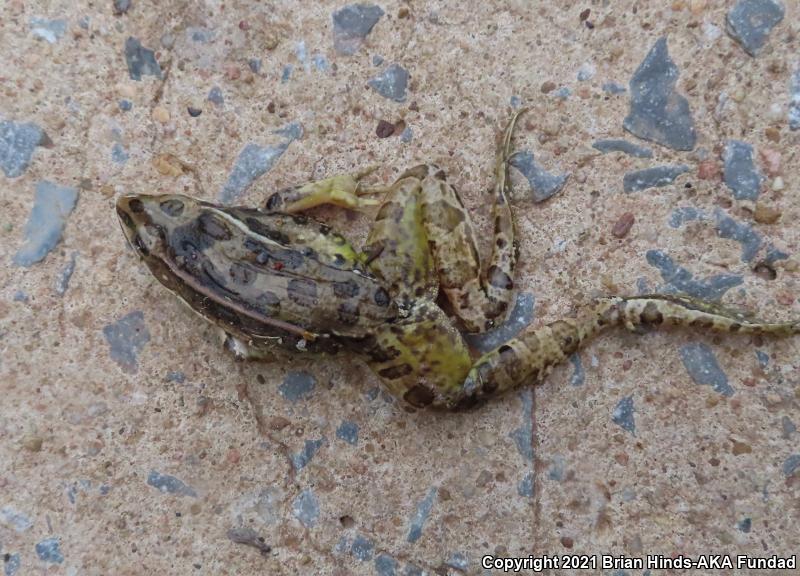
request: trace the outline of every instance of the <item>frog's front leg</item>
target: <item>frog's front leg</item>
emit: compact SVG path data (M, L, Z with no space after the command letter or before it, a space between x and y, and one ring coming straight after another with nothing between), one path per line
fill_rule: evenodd
M354 174L344 174L288 188L272 194L266 202L266 211L271 212L297 213L320 205L331 204L350 209L360 209L379 204L378 200L362 197L380 190L363 187L360 180L375 171L378 167L370 167Z
M564 361L594 336L609 327L623 326L632 331L641 326L680 326L732 333L755 333L779 336L800 335L800 320L774 323L750 319L741 314L710 303L681 296L655 295L604 298L582 311L574 318L562 319L526 333L485 354L474 363L462 385L452 389L441 406L454 409L472 406L484 399L517 387L539 383L548 375L554 366Z

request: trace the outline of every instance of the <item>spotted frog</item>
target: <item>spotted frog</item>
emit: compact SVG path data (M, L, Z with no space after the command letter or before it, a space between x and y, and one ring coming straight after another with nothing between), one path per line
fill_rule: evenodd
M409 169L388 187L369 187L362 182L368 172L336 176L276 192L262 208L222 206L175 194L121 196L115 205L126 238L159 282L226 334L226 346L241 358L269 358L279 348L309 352L349 351L363 358L393 395L403 400L409 409L424 407L464 408L513 388L538 382L600 330L620 324L634 331L638 326L683 325L728 332L754 332L787 335L800 333L800 322L764 323L713 304L681 296L659 295L602 298L581 309L577 315L531 330L485 354L475 357L461 334L484 332L506 319L514 293L514 273L518 250L509 193L508 161L511 154L511 137L521 109L508 122L499 147L491 195L494 229L490 259L485 267L480 261L474 228L457 192L439 166L428 164ZM373 226L362 251L326 224L305 217L302 212L325 203L357 210L380 204ZM382 204L373 196L384 194Z

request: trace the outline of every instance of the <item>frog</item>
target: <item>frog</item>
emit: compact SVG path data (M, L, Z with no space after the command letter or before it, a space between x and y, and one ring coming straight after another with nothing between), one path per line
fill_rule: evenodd
M268 360L282 350L315 354L352 354L364 360L387 389L409 412L424 408L468 409L516 388L541 383L553 369L606 329L619 326L635 332L662 327L683 327L733 333L753 333L787 336L800 333L800 321L768 322L714 303L675 293L594 298L571 315L525 331L488 352L480 354L469 347L465 335L486 332L507 320L515 294L515 271L520 252L510 194L509 162L512 157L512 136L523 109L513 112L502 133L493 170L494 182L488 195L493 224L492 245L487 263L481 261L476 232L464 203L443 169L432 162L407 169L388 187L364 183L375 167L277 190L259 207L227 206L172 193L120 195L115 210L129 245L161 284L205 319L222 328L226 347L240 359ZM305 212L324 204L363 212L377 208L373 224L361 250L329 225L309 217Z

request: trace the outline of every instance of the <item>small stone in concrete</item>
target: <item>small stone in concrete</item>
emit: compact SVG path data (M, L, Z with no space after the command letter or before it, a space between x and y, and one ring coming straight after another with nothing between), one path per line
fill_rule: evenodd
M374 552L374 544L371 540L360 534L357 534L353 540L350 547L350 551L353 557L354 557L360 561L368 561L372 559Z
M453 552L446 561L446 565L456 569L465 573L469 566L469 560L466 554L462 552Z
M625 430L635 435L634 405L632 396L628 396L621 399L617 404L612 414L612 418L613 422L621 427Z
M732 239L740 243L742 248L741 260L745 262L749 262L753 260L762 245L762 240L760 236L748 223L738 222L719 209L715 212L716 228L717 232L720 237L728 239Z
M283 382L278 389L280 394L287 400L293 403L309 398L311 396L316 385L316 381L312 375L306 372L293 371L286 374Z
M30 22L31 32L37 39L44 40L50 44L54 44L63 37L66 32L68 22L64 19L56 19L50 20L38 17L31 17Z
M519 394L523 404L522 418L523 424L510 433L509 435L513 440L521 456L527 461L533 461L532 429L533 415L533 404L532 393L530 389L525 389Z
M408 543L414 543L421 537L423 528L428 517L437 498L438 490L436 487L431 487L423 500L418 504L414 514L411 519L407 536Z
M56 564L62 564L65 558L60 550L60 545L59 538L48 538L39 542L35 546L35 550L39 559L45 562Z
M129 313L116 322L103 327L103 334L110 348L110 356L122 369L124 373L133 374L138 371L137 355L149 341L150 335L144 321L144 313L138 310Z
M334 48L340 55L352 55L358 50L367 36L385 12L378 6L365 3L348 5L334 12L332 16L333 24Z
M262 66L262 60L258 58L252 58L248 60L248 67L254 74L258 74L261 70Z
M737 523L737 529L744 533L750 533L752 525L752 520L748 517L743 519Z
M764 178L760 173L753 160L753 148L749 143L733 140L729 140L726 145L723 155L724 169L724 181L726 185L733 193L734 198L741 200L757 200Z
M143 47L140 41L133 37L128 37L125 43L125 56L128 68L130 78L134 80L140 81L143 75L147 75L154 76L160 80L162 77L162 71L155 57L153 50Z
M405 102L407 95L406 94L409 76L408 72L404 68L398 64L392 64L381 73L368 81L368 85L378 92L383 97L399 102Z
M529 325L533 318L533 313L535 298L532 293L517 293L515 306L505 322L496 328L481 334L465 334L464 336L469 346L480 352L484 353L494 349L517 335Z
M306 440L303 449L298 453L292 455L291 457L292 463L296 471L299 471L309 464L314 456L325 443L325 438L321 438L314 440Z
M783 416L781 421L782 435L783 438L788 440L793 438L793 437L797 432L797 427L791 419L787 416Z
M330 70L330 65L327 59L323 55L319 54L315 54L312 59L314 66L318 71L322 72L326 72Z
M17 532L23 532L29 529L33 524L29 517L23 513L18 511L9 505L7 505L0 508L0 523L1 523L12 528Z
M670 256L660 250L651 250L646 253L646 258L649 264L659 269L663 280L675 291L702 299L718 302L729 289L742 284L743 280L741 275L724 274L714 275L704 279L694 279L692 273L686 268L676 265Z
M7 554L3 556L4 564L4 576L15 576L18 572L21 565L21 556L17 553L12 554Z
M312 489L308 488L302 491L293 502L292 507L292 513L306 528L310 528L315 525L319 517L320 512L319 503Z
M222 106L224 103L224 97L221 88L217 86L211 88L206 99L211 102L217 106Z
M265 556L271 552L271 547L265 543L264 538L259 536L255 530L249 527L236 527L228 530L226 534L229 540L237 544L241 544L255 548L264 556Z
M395 576L399 567L397 560L383 553L382 553L375 557L374 563L375 571L378 576Z
M27 267L44 259L47 254L60 242L67 218L75 207L79 193L75 188L60 186L47 181L37 183L33 208L24 229L25 241L13 257L13 261L16 265Z
M77 252L73 252L69 261L58 277L55 284L55 291L58 296L63 296L68 289L71 278L74 272L78 253Z
M788 116L790 129L794 131L800 129L800 65L798 65L791 78L790 83L790 100Z
M121 110L126 112L131 110L133 106L132 102L126 99L122 99L118 101L118 105L120 109Z
M552 460L551 466L549 468L547 472L547 477L551 480L560 482L564 480L565 472L565 461L562 455L555 455Z
M556 175L547 172L539 165L535 162L534 155L529 151L526 150L514 153L508 163L521 172L526 178L530 184L532 198L534 202L541 202L551 197L560 191L566 183L571 173Z
M783 4L778 0L738 0L734 7L728 12L726 20L726 29L729 35L741 45L748 54L755 57L764 46L770 33L775 26L783 20L785 12Z
M357 444L359 428L357 424L351 421L343 421L336 431L336 437L353 446Z
M168 371L164 379L168 382L173 382L181 384L186 381L186 376L184 372L180 371Z
M129 155L123 145L117 142L112 147L111 154L111 158L113 162L117 164L124 165L128 161Z
M220 202L224 204L230 204L239 198L255 180L271 169L292 142L302 136L302 128L298 123L293 123L274 133L284 136L285 140L278 145L262 147L254 143L247 144L240 153L226 183L218 195Z
M766 353L760 350L756 350L755 354L762 369L763 368L767 368L769 364L770 356Z
M525 475L522 480L518 483L517 490L519 495L523 497L532 498L534 494L534 484L533 473L529 471Z
M683 346L680 350L681 359L687 371L695 383L701 385L710 385L715 391L724 396L732 396L735 392L728 382L727 377L718 364L714 353L708 345L699 342L695 342Z
M587 81L593 78L596 73L596 68L594 64L590 62L585 62L587 63L582 64L578 71L577 78L578 81Z
M413 132L411 127L407 126L403 131L400 136L400 140L404 143L408 143L412 141L413 137Z
M681 175L689 171L688 165L664 165L630 172L625 174L623 178L623 188L626 193L641 191L650 188L667 186L671 184Z
M121 15L125 14L129 11L132 6L132 0L113 0L114 15Z
M676 208L672 213L669 223L670 227L677 229L687 222L702 220L706 220L707 216L703 210L689 206Z
M592 147L603 153L617 152L621 152L637 158L653 158L653 151L649 148L637 145L622 139L604 139L593 142Z
M282 71L281 79L281 83L286 83L291 77L293 70L293 65L289 64L285 65Z
M570 377L570 385L577 387L584 385L585 381L585 372L583 367L581 358L579 353L574 353L569 359L573 366L573 373Z
M215 36L215 30L201 26L193 26L186 29L186 36L190 41L201 44L207 44L213 40Z
M782 468L784 475L788 477L793 475L800 470L800 454L795 454L788 457L784 463Z
M572 95L572 91L568 86L564 86L559 88L553 92L553 96L561 100L566 100Z
M18 123L11 121L0 121L0 165L6 177L13 178L22 175L28 168L34 149L44 143L46 137L44 131L37 125L33 123Z
M612 95L618 95L627 92L627 88L619 83L613 82L607 82L603 84L602 89L605 92Z
M662 37L655 44L634 74L630 82L631 98L629 115L625 119L623 125L626 130L641 138L655 142L672 149L688 151L693 149L697 138L691 112L686 98L676 92L675 87L679 73L677 67L669 56L666 37Z
M157 489L161 492L183 496L197 497L196 491L179 479L171 475L160 473L151 469L146 481L148 485Z

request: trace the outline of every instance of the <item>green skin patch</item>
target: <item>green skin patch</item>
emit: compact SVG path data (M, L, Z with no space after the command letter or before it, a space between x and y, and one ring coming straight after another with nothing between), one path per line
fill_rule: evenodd
M800 333L800 322L770 323L753 320L714 304L679 296L656 295L601 298L575 315L529 331L474 360L457 326L468 332L484 332L505 319L514 295L514 274L518 250L511 207L508 201L508 167L513 129L522 110L513 115L504 132L495 167L495 183L492 193L494 228L492 253L486 267L480 262L472 223L456 191L436 165L421 165L408 170L390 187L365 187L359 181L373 169L312 182L272 194L263 210L219 206L179 195L130 195L119 198L116 209L126 237L157 279L201 315L221 327L228 336L227 346L241 357L256 359L267 357L274 348L327 352L348 349L363 358L393 395L405 401L409 409L429 406L452 409L465 408L517 387L537 383L596 334L612 326L687 326L723 332L763 333L784 336ZM385 194L363 251L357 251L344 237L325 226L298 213L326 203L357 210L380 203L366 195ZM455 318L449 317L435 302L441 291Z

